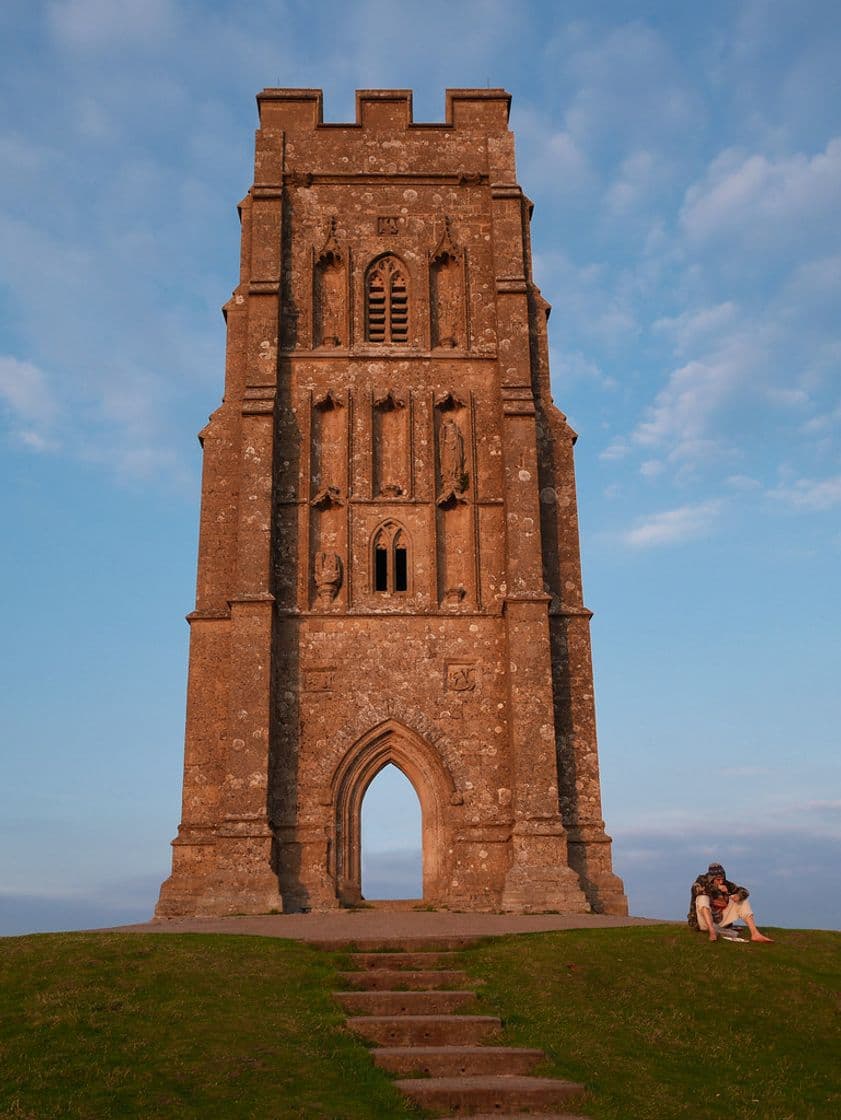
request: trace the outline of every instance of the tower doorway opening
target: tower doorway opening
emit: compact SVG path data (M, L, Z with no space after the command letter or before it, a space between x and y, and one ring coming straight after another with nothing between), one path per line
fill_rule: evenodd
M362 895L367 900L390 899L421 899L423 894L422 817L419 799L410 781L397 766L389 762L374 778L365 792L361 813Z

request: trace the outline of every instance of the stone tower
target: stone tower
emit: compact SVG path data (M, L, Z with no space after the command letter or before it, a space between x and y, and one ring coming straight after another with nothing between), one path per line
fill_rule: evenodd
M201 434L204 466L196 609L192 613L182 821L173 848L173 873L160 890L159 917L327 908L360 900L360 808L367 786L391 762L410 779L422 807L424 900L457 909L627 912L601 814L588 612L582 599L573 455L575 435L551 400L546 325L549 308L532 280L528 200L517 183L507 93L498 89L448 90L445 124L416 123L409 90L358 91L355 124L323 123L320 90L267 88L260 94L254 184L241 204L242 240L239 284L225 308L228 338L225 398Z

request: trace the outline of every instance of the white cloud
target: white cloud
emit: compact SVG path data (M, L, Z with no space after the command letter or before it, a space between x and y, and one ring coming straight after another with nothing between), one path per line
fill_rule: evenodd
M145 0L141 3L117 3L113 0L54 0L47 8L48 24L59 43L75 48L90 49L108 48L122 44L134 45L144 42L155 42L172 29L175 13L175 6L172 0Z
M0 356L0 397L10 415L13 434L21 443L36 451L48 450L53 444L50 433L59 410L58 403L50 387L45 373L31 362L19 360L11 356Z
M761 489L761 483L753 477L743 474L735 474L728 477L725 481L728 486L737 491L747 492Z
M656 332L666 334L672 337L678 350L684 352L693 347L715 341L722 331L731 327L736 319L738 311L737 305L730 300L718 304L686 311L677 316L660 318L654 322L652 329Z
M640 474L645 478L654 478L660 475L665 468L665 464L660 460L654 459L650 459L643 462L640 466Z
M751 374L762 362L765 350L759 337L745 333L738 332L725 338L704 357L691 360L674 371L633 433L633 441L644 447L672 446L672 453L678 458L691 458L715 449L716 443L708 439L707 430L713 417L749 379Z
M633 144L637 149L650 147L653 140L699 126L703 116L703 105L692 90L678 58L665 38L659 32L639 21L608 30L593 26L586 41L575 43L568 36L554 45L565 71L578 83L566 115L567 127L579 143L590 143L611 132L625 144Z
M554 312L549 325L553 354L557 346L569 348L571 331L587 340L583 350L591 353L595 345L618 351L632 344L640 330L633 306L633 293L625 275L613 273L603 264L591 263L580 267L564 252L541 254L535 261L535 277L550 296Z
M580 351L562 351L554 353L552 365L553 376L565 385L578 380L587 380L595 383L606 389L612 389L616 387L616 380L606 375L595 361L585 355Z
M624 458L631 452L631 448L627 441L622 437L618 437L611 442L608 446L599 453L599 459L606 461L616 461Z
M841 423L841 402L834 408L811 418L803 424L801 430L806 433L816 433L824 431L837 423Z
M621 538L625 544L635 548L645 548L676 544L706 536L711 532L720 515L722 507L722 501L713 499L694 504L689 504L670 510L661 512L642 519L632 528L623 533Z
M719 769L720 775L728 777L751 778L771 775L773 771L766 767L761 766L743 765L745 766L723 767Z
M532 193L543 188L550 192L554 201L578 196L582 199L595 188L595 175L585 151L571 134L528 105L516 107L515 123L522 180Z
M806 236L837 236L838 199L841 194L841 138L833 138L825 150L811 157L798 153L773 159L761 154L748 155L732 148L720 154L711 164L704 180L688 188L680 216L682 228L693 243L729 239L731 250L748 242L754 250L779 244L801 244Z
M624 219L632 212L649 207L653 198L659 194L665 179L669 178L671 173L663 158L656 153L648 150L637 150L629 155L622 163L618 175L605 193L604 203L611 216Z
M20 416L28 420L38 419L50 423L56 414L57 405L48 387L46 375L31 362L22 361L10 356L0 356L0 391L11 409Z
M812 512L824 511L841 504L841 474L821 480L815 480L802 478L768 491L769 497L799 511Z
M806 811L810 812L825 813L841 813L841 798L834 800L815 800L806 802L800 807Z
M784 407L800 407L810 403L809 395L804 390L795 388L775 387L771 386L766 391L766 396L772 403Z

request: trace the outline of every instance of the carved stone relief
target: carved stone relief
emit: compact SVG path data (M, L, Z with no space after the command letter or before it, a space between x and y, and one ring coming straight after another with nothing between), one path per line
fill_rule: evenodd
M302 671L302 688L304 692L330 692L333 688L336 669L334 665L328 666L314 666L304 667Z
M374 397L373 404L376 409L380 409L384 411L393 411L397 409L401 409L405 407L405 401L401 398L391 389L387 389Z
M406 402L390 388L374 396L373 434L374 438L373 454L374 468L374 494L388 498L396 498L406 495L408 478L408 424Z
M320 411L327 411L338 408L344 407L344 402L340 396L331 389L329 389L320 395L316 396L313 402L313 407Z
M453 349L463 344L464 304L464 289L462 267L463 254L456 246L452 238L449 218L445 218L445 228L440 240L430 257L431 322L432 347Z
M435 399L435 406L443 412L448 411L454 411L466 407L465 402L451 391L440 394Z
M328 485L319 489L311 501L311 507L318 509L327 509L333 507L342 505L341 492L337 486L333 485Z
M475 662L460 662L452 661L445 664L445 690L454 692L471 693L477 691L479 684L479 669Z
M336 598L342 582L342 561L338 554L331 552L319 552L315 555L314 572L314 578L317 590L317 600L320 605L327 606Z
M464 440L458 424L452 418L445 418L441 424L438 443L438 454L441 485L437 500L439 507L449 503L464 502L468 481L465 469Z
M339 347L346 344L346 301L347 285L345 256L336 238L336 218L332 217L325 242L315 259L314 278L314 325L315 331L314 346L319 347Z
M463 585L456 586L447 588L444 594L444 605L451 609L458 607L466 596L466 590Z

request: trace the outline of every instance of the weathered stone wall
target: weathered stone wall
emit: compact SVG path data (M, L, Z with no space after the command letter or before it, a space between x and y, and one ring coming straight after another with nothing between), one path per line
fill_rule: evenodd
M265 90L260 96L254 184L243 202L240 282L226 308L228 348L225 399L202 434L205 457L196 609L193 613L182 821L174 848L173 876L163 885L158 915L328 907L360 900L359 810L367 785L385 764L399 765L417 790L423 814L424 899L435 904L482 909L626 909L601 817L588 625L581 589L571 431L551 401L545 323L548 310L532 280L528 227L531 206L516 183L506 92L499 90L448 91L446 124L415 124L408 91L361 91L353 125L323 124L319 90Z

